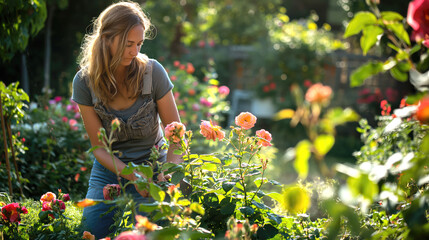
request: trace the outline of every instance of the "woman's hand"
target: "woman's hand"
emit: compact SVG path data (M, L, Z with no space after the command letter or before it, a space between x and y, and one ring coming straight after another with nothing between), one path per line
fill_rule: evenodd
M138 185L136 184L134 184L135 187L137 192L141 195L141 196L146 198L150 196L149 192L145 189L143 190L139 190Z
M163 172L162 172L158 174L157 178L157 182L165 182L171 179L171 174L165 174L165 176Z

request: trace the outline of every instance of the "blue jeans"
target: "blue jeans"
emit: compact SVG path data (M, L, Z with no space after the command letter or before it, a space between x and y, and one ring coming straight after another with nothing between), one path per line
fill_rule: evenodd
M95 235L96 239L104 238L115 230L113 229L109 229L114 222L113 215L121 209L115 209L107 214L103 214L115 205L111 204L99 203L99 204L89 207L84 208L82 221L85 229ZM104 200L103 189L106 184L118 184L117 176L112 172L104 167L95 159L94 162L90 177L88 191L86 197L87 199L100 200ZM137 192L133 184L131 184L126 187L125 192L132 195L133 199L137 204L142 203L152 202L153 198L144 198ZM123 186L129 181L121 177L121 182ZM141 215L147 215L147 214L140 212L137 213Z

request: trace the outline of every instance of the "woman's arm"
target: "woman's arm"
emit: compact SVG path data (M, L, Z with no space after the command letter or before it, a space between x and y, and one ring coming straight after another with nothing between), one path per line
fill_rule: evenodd
M109 153L103 147L103 144L99 140L97 135L99 130L102 126L101 121L94 109L93 106L89 106L78 104L83 121L86 130L90 140L92 146L102 146L101 148L98 148L93 151L94 156L98 161L101 164L109 170L116 174L121 173L126 166L122 161L115 157L114 158L115 163L118 171L118 173L116 173L115 167L113 163L112 159ZM120 176L126 179L131 180L137 180L133 173L129 175L124 175L120 174Z
M177 108L172 91L170 91L157 101L158 111L161 121L164 126L166 126L169 124L174 121L179 122L180 122L180 119ZM184 162L181 155L176 155L173 153L176 148L177 150L177 146L176 146L172 144L171 143L167 153L167 162L178 163Z

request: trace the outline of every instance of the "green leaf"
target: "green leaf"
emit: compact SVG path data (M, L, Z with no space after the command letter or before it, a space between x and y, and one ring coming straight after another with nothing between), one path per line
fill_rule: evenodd
M151 179L153 176L153 171L151 166L143 165L139 165L137 168L138 171L142 173L149 179Z
M158 209L159 207L158 202L154 202L152 203L143 203L139 204L139 211L144 212L151 212Z
M182 206L186 206L190 205L191 202L187 199L181 199L177 201L177 204Z
M348 122L353 122L358 121L360 117L354 110L350 108L346 108L344 109L340 107L335 108L331 109L325 115L324 120L326 119L329 123L331 126L335 127L339 125L341 125Z
M382 34L384 32L382 28L379 27L374 25L369 25L371 26L366 26L363 30L363 34L360 40L360 44L364 55L366 55L368 51L372 48L378 40L378 36Z
M415 44L409 52L410 57L411 55L417 52L421 49L421 45L420 44L416 44L416 46Z
M222 185L222 187L225 192L226 193L227 193L237 184L234 182L223 182Z
M254 180L254 184L255 184L258 189L262 184L267 182L268 181L267 178L262 178L260 177Z
M309 166L308 161L311 155L311 143L307 140L301 140L297 145L295 149L296 149L296 155L294 163L294 167L298 174L300 178L304 179L307 177L308 173Z
M181 150L177 149L176 149L172 152L176 155L182 155L183 153Z
M333 240L338 238L339 231L342 227L342 223L341 218L345 218L348 220L344 222L354 235L358 235L360 231L360 222L359 218L355 212L352 208L341 203L338 203L334 200L330 199L322 202L322 208L326 210L333 221L329 223L327 227L328 233L328 239Z
M214 193L209 193L205 195L204 196L204 203L208 206L216 208L219 206L219 200L218 196Z
M199 213L197 214L203 215L205 214L205 210L204 209L199 203L194 202L190 205L190 209L194 212Z
M181 181L185 176L185 174L183 172L179 171L174 173L173 174L171 180L171 181L173 184L177 184L181 182Z
M235 212L236 204L230 200L232 199L230 198L223 198L221 202L221 207L220 211L223 215L227 215L227 216L231 215Z
M201 231L200 227L198 230L185 230L187 231L181 230L180 237L176 238L179 239L186 239L193 240L208 239L212 236L211 231L210 233L207 229L206 232L199 232Z
M267 215L270 220L274 221L278 224L280 224L282 221L282 217L276 214L268 212Z
M383 71L383 63L381 62L376 61L372 61L363 65L357 69L353 71L350 77L350 86L353 87L361 86L364 82L366 79Z
M393 31L394 34L400 39L404 41L409 45L410 45L410 40L409 36L402 23L394 22L396 23L391 23L386 25L386 26L389 30Z
M251 215L253 214L255 210L252 207L248 206L243 206L245 207L241 207L240 206L239 211L245 215Z
M326 155L331 149L333 146L335 142L335 137L332 135L321 135L317 137L314 142L314 146L317 152L322 156Z
M369 178L367 174L361 174L357 177L350 177L347 179L347 183L349 187L351 192L355 197L362 196L366 199L370 201L372 201L374 197L378 194L378 187L376 183L372 182Z
M176 239L177 234L178 234L182 231L175 227L165 227L167 228L163 228L160 230L154 231L151 235L151 239L157 239L168 240L172 240Z
M426 197L422 197L424 198L418 198L412 201L409 207L407 208L403 211L404 219L407 224L410 228L420 228L424 225L428 223L427 216L426 218L427 205L427 201Z
M134 166L128 165L124 168L123 169L121 173L123 175L127 175L132 174L135 168Z
M216 172L217 170L217 165L212 163L206 163L204 164L203 164L201 168L204 170L212 172Z
M381 13L381 19L389 21L402 21L403 17L402 15L396 12L390 11L384 11L382 12Z
M368 25L377 23L377 19L376 17L373 13L369 12L358 12L355 16L349 23L346 29L344 34L344 38L346 38L359 33L362 29Z
M404 72L402 71L400 66L397 66L400 64L398 64L389 71L392 76L393 77L397 80L402 82L406 82L408 79L408 72Z
M220 164L221 163L220 159L213 155L200 155L200 158L204 161L206 161Z
M272 209L266 205L262 203L256 202L254 199L252 202L253 205L260 209L261 209L267 210Z
M266 224L262 227L259 227L257 231L257 238L260 239L270 239L274 237L278 234L279 230L277 228L270 224Z
M177 164L169 162L167 162L163 164L161 168L162 171L164 171L170 168L177 166Z
M149 193L156 201L161 202L164 200L165 196L165 192L157 185L153 183L150 183Z

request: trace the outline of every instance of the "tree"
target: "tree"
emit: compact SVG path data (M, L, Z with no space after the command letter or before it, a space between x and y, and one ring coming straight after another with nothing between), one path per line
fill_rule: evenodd
M52 28L53 18L55 12L57 8L61 9L65 9L68 5L68 0L47 0L48 8L48 17L46 25L45 38L45 50L44 71L44 89L48 90L50 87L50 78L51 58L51 52L52 48L51 43Z
M29 38L34 36L43 28L47 13L45 1L41 0L0 0L0 55L3 62L8 61L18 52L25 50L27 46Z
M17 52L23 52L26 48L30 37L34 37L43 27L47 14L45 0L0 0L0 57L3 62L10 61ZM25 54L21 54L21 73L24 90L29 93L29 83L27 69L27 62Z

